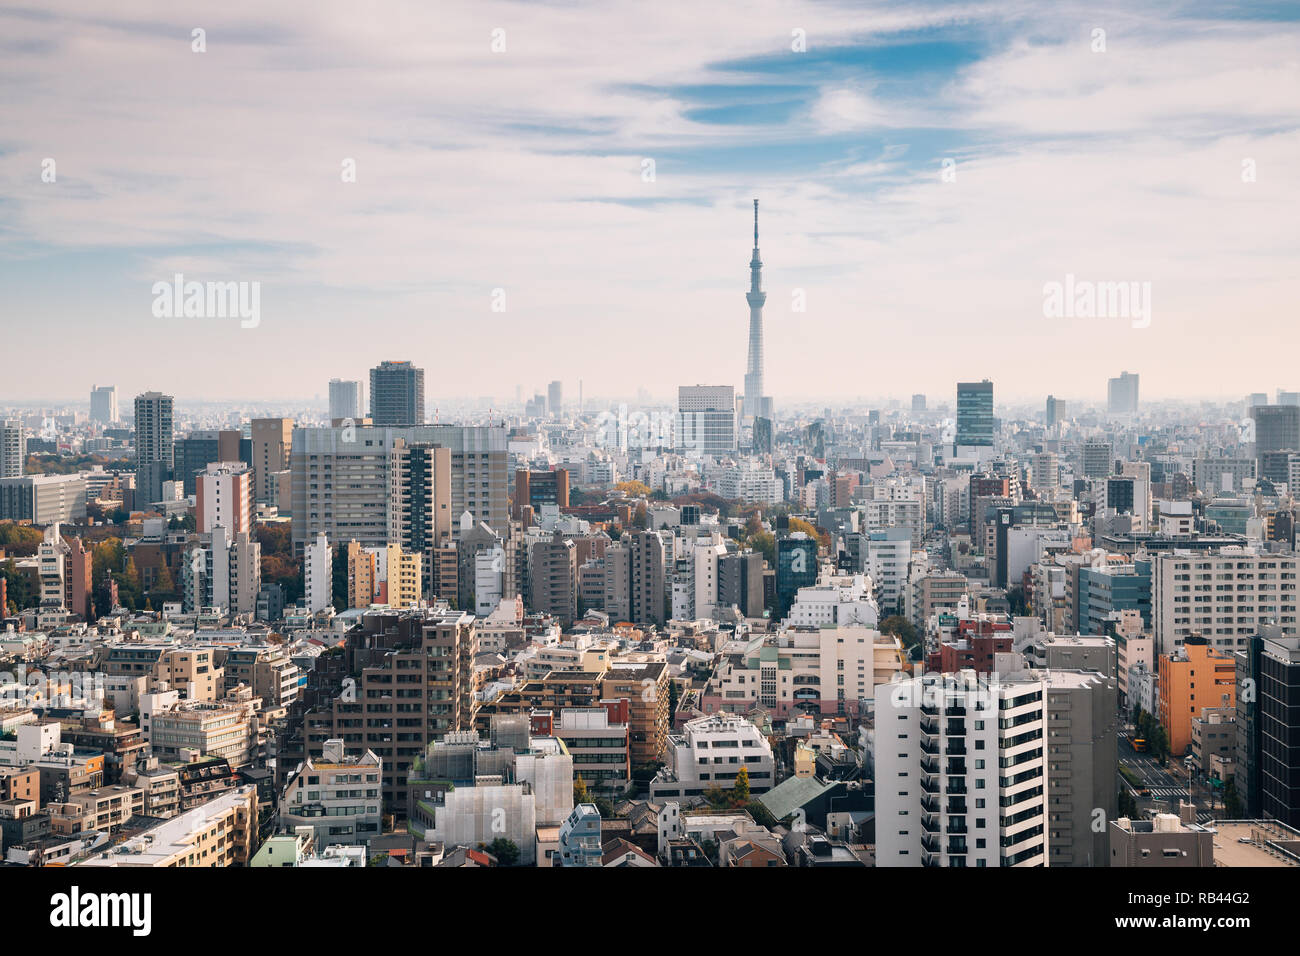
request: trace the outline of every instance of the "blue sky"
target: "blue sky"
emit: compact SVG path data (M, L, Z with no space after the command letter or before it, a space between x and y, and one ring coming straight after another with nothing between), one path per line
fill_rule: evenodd
M0 385L0 402L81 396L111 368L124 395L155 388L194 398L319 395L330 377L360 378L381 359L410 358L429 370L429 396L515 395L558 377L589 395L668 394L681 382L742 383L751 198L761 198L769 390L780 401L951 395L957 379L993 378L1000 400L1046 395L1099 400L1109 375L1139 370L1146 396L1229 396L1295 386L1292 314L1300 284L1297 8L1284 4L814 3L760 0L744 8L677 3L387 3L372 9L349 3L184 5L143 0L122 9L75 1L54 12L19 4L0 11L0 313L6 345L24 357ZM193 280L261 282L262 318L255 330L226 319L156 319L150 287L178 272ZM1153 320L1044 318L1043 287L1069 274L1091 282L1150 282ZM56 161L56 182L41 182L43 160ZM191 50L193 29L205 30L206 52ZM356 161L356 182L340 178L347 159Z

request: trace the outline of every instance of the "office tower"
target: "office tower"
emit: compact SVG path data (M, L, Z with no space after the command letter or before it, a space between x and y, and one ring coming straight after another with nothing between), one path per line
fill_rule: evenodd
M754 419L752 430L752 451L758 455L771 455L774 450L773 425L771 419L761 416Z
M1269 452L1285 451L1300 452L1300 405L1256 405L1249 410L1255 425L1255 447L1258 476L1263 474L1262 463L1263 456Z
M1246 405L1250 407L1267 405L1267 393L1252 393L1246 397Z
M1018 671L991 682L967 669L955 675L930 674L888 685L888 698L876 705L876 866L955 867L1043 866L1047 863L1048 838L1045 806L1050 795L1043 744L1047 734L1047 684L1040 672Z
M551 615L563 626L571 624L577 615L577 576L576 547L573 541L556 529L551 540L534 543L531 549L531 595L530 610Z
M1300 637L1283 634L1280 628L1271 624L1249 639L1247 648L1237 654L1236 728L1237 732L1235 784L1249 818L1267 817L1294 827L1300 826L1300 645Z
M218 463L209 465L197 476L195 513L197 531L202 534L210 533L217 527L225 528L233 534L250 531L252 526L252 471L241 463Z
M547 398L547 404L549 413L551 417L559 417L562 411L563 401L563 387L561 381L557 380L551 382L548 387Z
M1276 404L1282 406L1295 406L1300 405L1300 392L1291 391L1287 391L1279 389L1277 392Z
M192 432L185 438L174 440L174 479L183 481L184 492L187 496L195 494L198 474L206 469L209 464L241 462L251 467L253 463L251 439L244 438L239 430L204 430Z
M26 442L24 428L20 421L5 421L0 424L0 479L20 477L24 475L26 452Z
M1103 478L1111 473L1113 448L1109 442L1085 442L1082 447L1081 456L1081 463L1083 476L1089 478Z
M749 336L747 358L747 368L744 381L743 415L745 422L750 422L758 416L772 418L771 399L764 395L763 310L766 295L762 288L762 269L758 241L758 200L754 199L754 245L750 264L751 282L746 298L750 308Z
M355 422L363 418L363 382L352 380L331 379L329 383L329 418L331 422L349 419Z
M336 543L355 539L368 548L389 543L390 498L392 494L392 455L399 439L409 446L426 445L448 448L451 458L451 539L459 541L464 513L470 513L470 528L485 521L494 532L505 535L509 524L506 428L498 426L425 425L413 427L295 428L290 463L292 489L293 541L298 552L321 531Z
M749 618L761 618L764 610L763 591L763 579L764 559L760 552L751 551L717 555L717 604L724 608L737 607L742 615Z
M523 469L516 470L512 515L513 520L521 520L523 508L531 506L535 515L545 506L554 506L561 509L569 507L570 472L561 468L551 471L533 472Z
M927 405L926 395L920 393L912 394L911 403L911 408L914 413L926 411Z
M305 548L303 566L305 600L309 611L313 614L333 605L333 550L326 536L322 532Z
M136 507L145 507L162 499L162 484L172 478L174 459L173 432L174 397L156 392L148 392L135 397L136 480Z
M118 406L117 391L115 386L93 386L90 398L90 420L106 425L118 422Z
M424 370L413 366L410 361L385 361L370 371L370 415L375 426L407 426L422 425L424 421L425 395Z
M817 581L818 563L817 559L818 541L803 532L795 532L776 540L775 612L773 616L774 620L783 620L787 615L797 593L800 588L814 585Z
M959 448L991 448L994 443L995 424L993 412L993 384L988 380L976 383L959 383L957 387L957 413L955 445Z
M724 456L736 451L735 402L733 386L716 386L696 385L679 387L677 430L677 448L706 455Z
M0 479L0 521L28 521L41 527L57 523L84 523L87 515L88 487L85 473L60 475L36 475Z
M1124 371L1119 377L1108 379L1108 411L1110 415L1131 416L1137 414L1139 402L1139 374Z
M290 418L252 419L251 428L251 444L255 477L254 496L256 504L274 504L272 475L289 468L294 423Z
M1053 426L1060 420L1061 416L1060 404L1054 396L1050 395L1046 398L1045 411L1045 425L1049 428Z

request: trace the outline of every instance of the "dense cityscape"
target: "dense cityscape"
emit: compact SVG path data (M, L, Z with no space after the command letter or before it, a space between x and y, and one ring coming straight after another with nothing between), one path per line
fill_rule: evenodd
M483 2L195 6L138 0L120 10L81 0L42 7L0 3L5 93L0 134L0 761L0 857L14 905L67 945L66 929L187 942L206 916L216 944L255 922L216 913L216 901L261 898L288 941L376 947L378 928L423 922L431 898L492 915L547 893L507 896L508 880L554 881L609 867L680 871L673 880L708 879L703 907L661 890L654 912L741 941L863 888L910 924L949 897L1042 929L1236 931L1285 923L1287 885L1268 876L1300 867L1300 389L1294 345L1300 21L1286 6L961 4L952 0L755 0L742 11L706 4ZM889 870L804 878L791 904L743 927L731 920L784 890L778 872L751 886L716 870ZM450 868L493 869L486 894ZM987 881L933 870L998 869Z

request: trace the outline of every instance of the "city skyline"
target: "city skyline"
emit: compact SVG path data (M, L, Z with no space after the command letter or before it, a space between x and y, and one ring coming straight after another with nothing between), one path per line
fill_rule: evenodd
M1013 4L911 7L766 3L741 22L719 10L664 11L652 21L621 5L566 12L500 3L434 13L398 5L379 32L360 30L347 7L326 6L309 22L240 5L192 24L161 4L136 18L73 3L62 14L17 8L0 14L12 39L13 102L4 140L0 195L10 213L0 247L0 286L9 344L17 354L45 356L63 336L85 339L111 327L128 341L156 341L204 364L160 363L138 388L227 399L250 392L319 395L330 377L355 378L388 357L429 368L441 394L489 394L474 363L491 357L494 381L550 381L549 370L583 364L587 395L616 394L635 355L641 385L665 397L681 382L721 379L742 387L745 368L736 345L746 326L735 263L754 196L764 208L766 385L776 404L863 394L945 393L955 381L990 377L1007 398L1060 392L1061 370L1119 363L1139 371L1150 398L1246 394L1262 379L1288 388L1285 305L1295 298L1296 126L1295 11L1216 12L1193 2L1155 10L1039 12ZM260 320L156 317L151 288L179 273L200 282L260 283ZM1148 317L1046 318L1046 285L1149 283ZM44 391L36 365L20 365L7 378L0 401ZM808 376L823 341L860 358L833 375ZM96 381L90 355L60 359L69 380ZM1004 342L1052 360L1015 366ZM452 70L464 83L422 82Z

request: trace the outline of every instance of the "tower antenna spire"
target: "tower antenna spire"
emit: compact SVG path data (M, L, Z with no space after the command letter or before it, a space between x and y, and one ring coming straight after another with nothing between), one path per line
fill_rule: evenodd
M756 197L753 201L754 205L754 245L756 249L758 246L758 211L759 201Z

